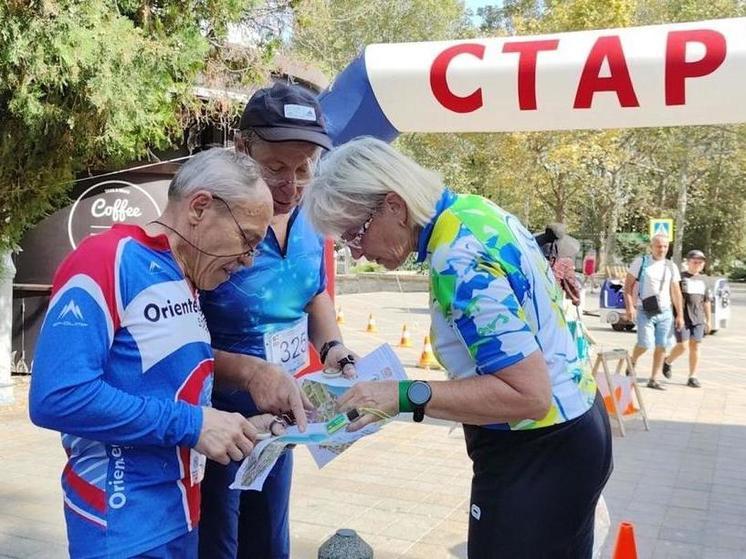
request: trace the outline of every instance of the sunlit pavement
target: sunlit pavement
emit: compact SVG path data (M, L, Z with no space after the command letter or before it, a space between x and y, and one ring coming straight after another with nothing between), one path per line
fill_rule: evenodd
M629 419L625 439L615 430L615 470L605 493L613 525L604 556L609 557L616 526L622 519L635 523L639 557L737 558L746 557L746 292L736 290L730 327L704 340L700 390L686 387L686 358L676 363L665 393L642 388L651 421L651 431L645 432L639 419ZM465 558L470 468L459 426L427 420L422 426L396 420L375 436L359 442L329 466L319 471L304 448L295 451L296 463L291 509L292 557L315 558L319 544L340 527L353 528L375 549L375 558ZM57 434L31 426L26 414L27 377L15 377L17 405L0 409L0 557L66 557L65 534L59 478L65 458ZM344 333L347 344L362 355L383 342L397 346L404 323L409 328L415 347L395 350L413 378L438 379L443 373L415 368L429 324L426 293L379 293L338 296L345 318ZM635 334L615 332L588 316L585 322L604 347L632 348ZM637 372L643 380L649 373L650 355L642 357ZM375 318L379 333L364 332L371 311Z

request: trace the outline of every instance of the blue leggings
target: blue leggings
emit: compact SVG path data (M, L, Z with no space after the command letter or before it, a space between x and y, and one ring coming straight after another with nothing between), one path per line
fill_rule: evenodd
M293 460L291 450L286 450L279 458L266 480L262 491L242 491L229 489L240 463L232 461L227 467L208 460L205 476L201 488L202 497L199 533L199 558L204 559L289 559L289 499L291 486Z

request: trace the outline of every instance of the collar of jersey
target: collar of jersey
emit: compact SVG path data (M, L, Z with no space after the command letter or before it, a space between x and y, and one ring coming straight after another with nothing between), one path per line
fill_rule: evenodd
M428 223L424 226L419 236L418 243L418 248L417 263L424 262L427 256L427 247L435 225L440 215L456 201L457 195L449 189L445 188L442 193L441 197L436 205L435 213Z

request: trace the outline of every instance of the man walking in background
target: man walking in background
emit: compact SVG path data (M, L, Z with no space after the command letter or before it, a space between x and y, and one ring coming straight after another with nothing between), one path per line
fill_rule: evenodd
M676 330L681 330L684 325L682 309L682 297L679 283L681 278L677 267L666 258L670 240L664 235L656 235L651 239L650 253L634 260L627 273L624 288L624 297L628 320L635 323L637 327L637 342L633 350L631 359L634 366L642 354L652 346L655 346L651 376L647 384L649 388L665 390L656 377L661 372L674 321ZM676 310L675 319L671 306ZM639 285L635 296L635 284Z
M681 288L683 299L683 309L684 327L675 332L677 343L669 355L664 359L663 368L663 373L666 378L671 378L671 365L675 360L686 352L687 341L689 349L689 374L687 385L698 389L701 385L697 377L697 368L699 357L699 346L705 334L711 330L711 304L712 296L701 273L705 264L705 254L699 250L690 250L687 255L687 271L682 273Z

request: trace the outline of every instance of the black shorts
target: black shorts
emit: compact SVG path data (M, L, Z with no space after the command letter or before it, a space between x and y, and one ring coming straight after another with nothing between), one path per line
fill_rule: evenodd
M472 484L468 544L468 558L476 559L590 559L592 555L595 508L599 497L612 471L612 442L609 421L601 398L598 394L593 407L581 417L556 426L526 431L498 431L464 424L468 454L475 464Z
M680 330L674 330L677 343L682 343L692 339L697 342L701 342L704 337L704 330L705 328L703 324L698 324L696 325L686 325Z

